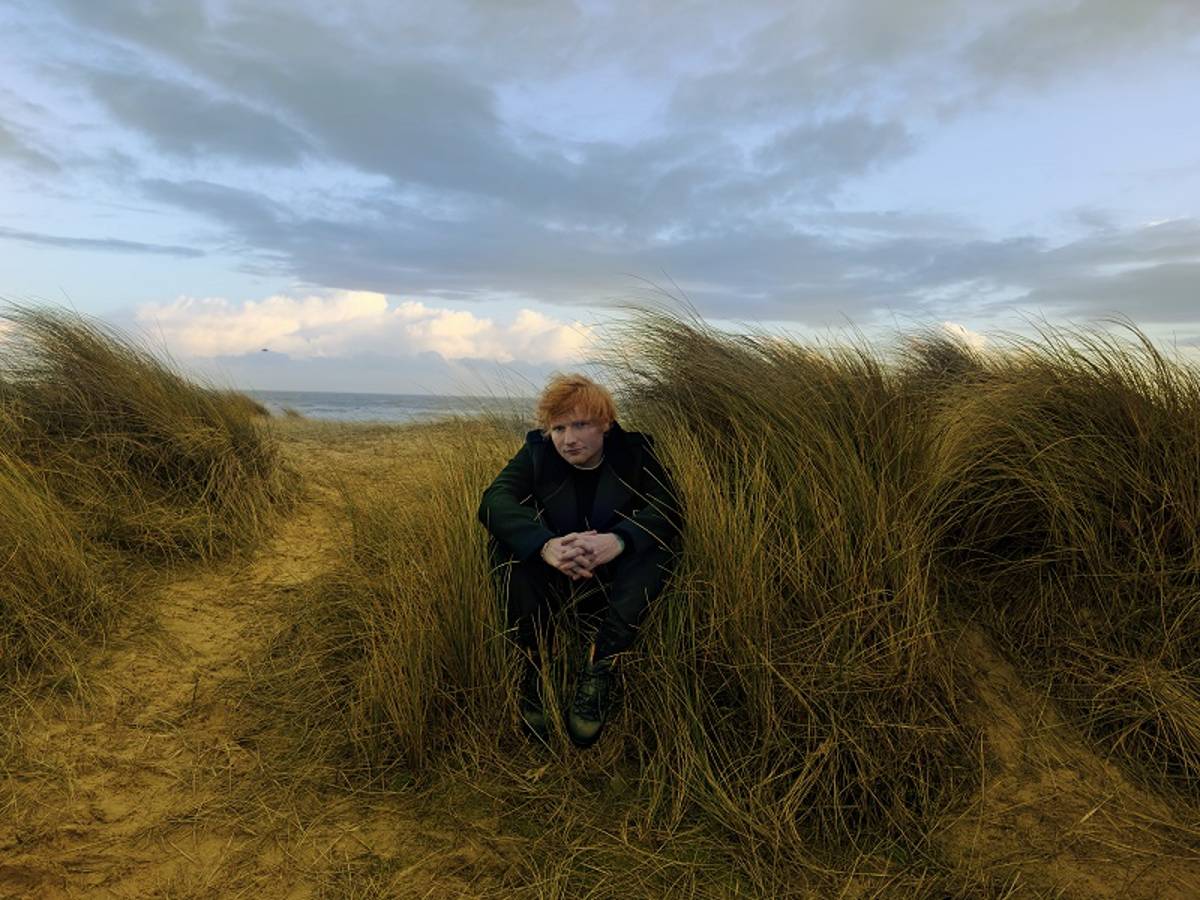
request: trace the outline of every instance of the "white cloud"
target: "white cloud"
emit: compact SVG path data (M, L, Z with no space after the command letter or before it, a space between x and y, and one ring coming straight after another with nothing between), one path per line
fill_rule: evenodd
M502 323L467 310L431 306L413 299L392 304L380 293L344 291L303 297L276 295L260 301L233 302L223 298L180 297L169 303L143 305L137 309L137 323L159 335L173 354L186 358L206 358L241 355L266 349L296 358L339 358L368 352L405 358L432 351L445 359L485 359L505 362L561 363L583 360L592 339L592 329L580 323L561 321L530 309L518 309L510 322Z
M988 342L986 336L971 330L961 324L945 320L941 325L943 331L972 349L978 351L983 350Z

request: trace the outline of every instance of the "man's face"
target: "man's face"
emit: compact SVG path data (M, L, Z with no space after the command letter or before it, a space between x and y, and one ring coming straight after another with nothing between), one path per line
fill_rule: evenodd
M600 424L590 419L577 408L570 414L555 418L549 424L549 432L555 448L562 457L573 465L585 468L593 467L602 457L604 435L609 428L609 423Z

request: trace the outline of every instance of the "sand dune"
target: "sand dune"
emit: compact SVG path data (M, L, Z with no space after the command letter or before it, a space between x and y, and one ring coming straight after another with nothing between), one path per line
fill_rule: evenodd
M0 897L444 897L507 896L517 887L536 895L538 888L522 881L538 867L539 842L499 799L489 800L485 789L452 777L424 790L329 790L279 782L238 728L238 694L227 686L282 625L278 601L336 563L341 525L338 484L387 480L398 490L421 495L420 470L410 465L430 436L420 430L296 423L282 427L284 451L306 480L303 497L272 539L244 560L181 568L160 583L148 617L128 622L119 637L86 663L86 688L78 695L32 699L16 720L15 756L0 799ZM1062 721L1045 699L1026 687L980 631L967 630L957 646L980 700L963 714L981 726L982 786L969 803L953 811L934 835L938 852L963 873L972 873L1002 896L1159 898L1200 896L1200 835L1192 815L1137 787ZM862 872L832 879L848 896L905 895L904 882ZM564 764L550 757L542 770Z

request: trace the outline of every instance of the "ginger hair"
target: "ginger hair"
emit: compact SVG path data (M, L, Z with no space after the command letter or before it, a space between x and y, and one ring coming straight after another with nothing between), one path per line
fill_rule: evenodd
M603 426L616 420L616 408L611 394L607 389L581 374L573 373L553 375L540 396L535 413L537 426L545 433L549 431L550 424L554 419L572 414L577 408L583 416Z

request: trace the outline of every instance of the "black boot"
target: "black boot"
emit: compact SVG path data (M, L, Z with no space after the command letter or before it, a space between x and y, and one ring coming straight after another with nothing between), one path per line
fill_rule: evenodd
M567 729L572 742L582 748L589 747L597 741L612 708L615 676L613 659L606 658L587 663L580 673L567 720Z
M523 671L520 681L518 707L522 724L526 732L544 742L548 739L549 726L544 702L542 678L539 664L536 659L526 656L523 663Z

